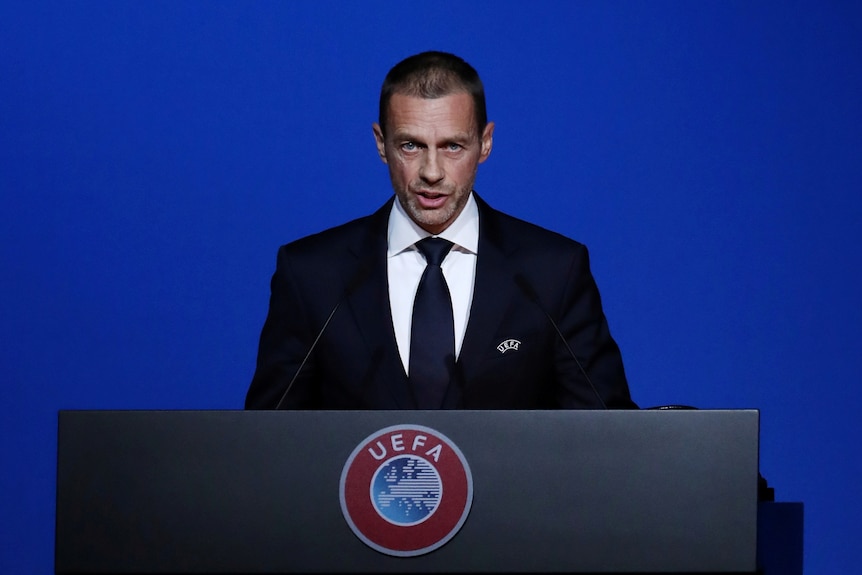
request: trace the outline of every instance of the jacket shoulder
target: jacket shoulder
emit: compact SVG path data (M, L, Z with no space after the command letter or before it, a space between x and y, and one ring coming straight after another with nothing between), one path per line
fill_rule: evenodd
M384 243L388 215L391 204L391 200L382 207L373 213L297 239L283 245L279 249L279 256L288 255L292 257L309 257L313 258L330 257L347 252L359 253L364 249L370 249L382 236Z
M482 208L482 222L485 227L485 231L498 245L505 246L505 251L520 251L548 253L563 253L580 252L586 250L586 246L582 243L558 232L503 212L484 204Z

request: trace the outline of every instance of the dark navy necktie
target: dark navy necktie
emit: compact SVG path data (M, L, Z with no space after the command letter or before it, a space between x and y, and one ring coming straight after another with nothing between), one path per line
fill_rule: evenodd
M440 265L454 244L442 238L429 237L417 242L416 246L426 259L427 264L419 283L413 307L409 364L409 378L417 399L418 409L440 409L453 374L455 363L455 346L453 312L450 293Z

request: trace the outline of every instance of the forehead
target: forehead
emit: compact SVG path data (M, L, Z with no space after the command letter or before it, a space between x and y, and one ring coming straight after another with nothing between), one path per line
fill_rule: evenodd
M467 135L475 133L475 119L473 97L465 92L458 92L438 98L431 99L405 95L396 93L390 98L387 120L387 128L391 133L430 134L458 134Z

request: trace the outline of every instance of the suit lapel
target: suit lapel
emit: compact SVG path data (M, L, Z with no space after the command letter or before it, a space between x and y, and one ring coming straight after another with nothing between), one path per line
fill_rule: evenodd
M493 339L513 297L517 296L517 288L513 278L514 271L510 269L510 257L515 250L506 246L505 239L498 227L494 211L476 195L480 216L479 245L476 274L469 319L458 362L459 388L451 391L444 407L451 408L457 407L460 400L460 389L470 381L478 366L488 357L489 353L497 344Z
M363 390L368 403L375 408L412 409L416 406L398 351L391 319L386 263L388 219L393 199L372 215L364 239L350 249L356 258L359 272L354 272L362 278L348 298L348 302L358 327L366 343L366 351L371 362L370 368L376 372L372 380L374 389Z

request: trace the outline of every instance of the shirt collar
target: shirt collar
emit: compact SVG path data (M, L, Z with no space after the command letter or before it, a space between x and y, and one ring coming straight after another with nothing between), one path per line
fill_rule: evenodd
M394 256L410 248L418 241L431 235L416 224L408 215L396 197L389 217L388 228L388 240L387 257ZM474 254L478 253L479 218L478 207L472 192L471 192L463 209L456 219L439 236L454 243L460 250Z

